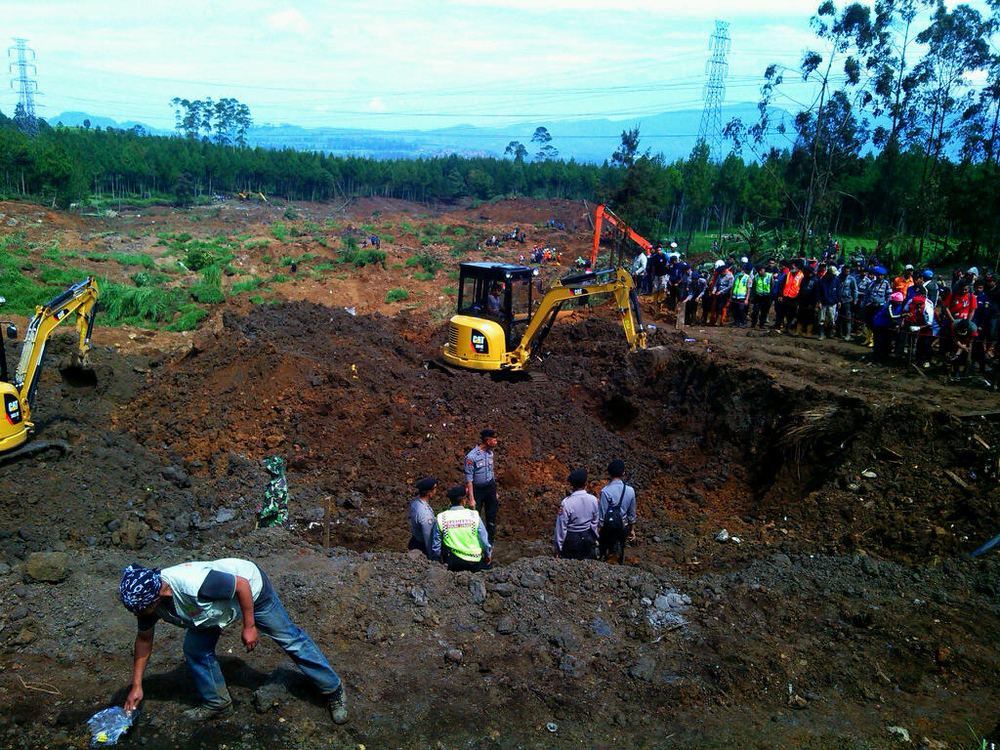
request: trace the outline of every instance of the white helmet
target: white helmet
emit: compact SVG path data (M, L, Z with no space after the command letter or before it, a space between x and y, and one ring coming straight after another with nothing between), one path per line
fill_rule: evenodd
M676 249L678 246L676 242L671 242L670 245L671 248Z
M724 266L725 265L725 261L721 259L720 259L715 262L715 268L719 268Z
M740 260L741 264L745 264L749 262L749 260L747 256L742 256Z

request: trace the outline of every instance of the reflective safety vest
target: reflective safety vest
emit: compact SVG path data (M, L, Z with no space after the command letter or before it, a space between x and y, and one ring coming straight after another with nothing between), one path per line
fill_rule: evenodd
M465 561L474 562L480 561L482 557L482 549L478 535L478 527L481 519L476 511L468 508L452 508L437 515L437 521L442 537L442 544L458 557Z
M734 280L733 291L733 299L744 299L747 297L749 285L749 276L744 272L736 276Z
M771 290L771 274L766 271L759 271L754 276L754 291L756 296L766 296L770 294Z
M783 296L787 298L792 298L797 297L802 279L804 278L804 274L800 271L796 270L788 274L783 292Z

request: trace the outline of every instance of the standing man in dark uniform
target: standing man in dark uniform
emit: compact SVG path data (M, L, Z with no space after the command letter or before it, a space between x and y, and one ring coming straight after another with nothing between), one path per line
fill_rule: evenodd
M598 536L599 516L598 499L594 496L586 492L587 473L585 469L574 469L567 478L573 492L563 499L556 520L554 534L554 556L568 559L595 559Z
M480 432L481 442L468 453L465 460L464 469L468 507L482 512L490 544L494 544L498 504L498 500L494 470L494 450L498 443L497 431L488 427Z
M608 466L609 481L600 492L599 501L599 558L606 561L610 554L618 553L619 563L624 564L625 551L628 541L635 538L634 528L636 521L636 497L635 490L624 482L625 464L621 459L614 459ZM609 508L614 511L609 515Z
M436 518L430 502L435 493L438 482L436 478L427 477L418 481L415 486L419 494L411 503L409 511L409 520L411 532L411 537L408 544L408 550L419 550L432 560L437 559L432 556L431 544Z

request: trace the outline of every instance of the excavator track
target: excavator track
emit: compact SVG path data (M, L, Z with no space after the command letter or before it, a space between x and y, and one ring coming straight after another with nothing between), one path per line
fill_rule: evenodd
M30 458L37 456L48 451L57 451L61 457L73 452L71 446L64 441L58 440L41 440L39 441L33 441L13 450L0 455L0 466L7 465L23 459Z

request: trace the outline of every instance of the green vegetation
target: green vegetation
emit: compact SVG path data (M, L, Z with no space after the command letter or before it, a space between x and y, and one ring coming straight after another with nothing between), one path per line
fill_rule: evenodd
M252 277L249 279L232 284L231 289L232 293L237 294L246 291L254 291L264 283L263 280L256 277Z
M458 289L454 287L447 286L442 289L444 294L453 295L458 295Z
M266 239L245 242L244 246L247 250L251 250L259 248L266 247L270 244L270 240Z
M413 275L416 280L425 281L432 280L434 277L434 273L426 272L418 272Z
M276 221L272 224L271 233L274 238L283 243L288 239L288 229L281 221Z
M151 256L146 254L104 253L88 252L85 256L87 259L95 261L114 261L123 266L141 266L147 268L155 268L155 259Z
M275 274L268 279L268 283L280 283L289 281L290 277L283 274Z
M409 294L406 290L399 288L392 288L387 294L384 302L388 304L409 299Z
M75 268L63 268L47 267L42 269L39 275L39 279L46 285L65 288L77 283L87 278L89 274L83 270ZM39 303L46 302L47 300L39 300Z
M180 316L172 323L164 327L164 330L175 332L194 330L202 319L208 316L208 312L192 303L180 307Z
M221 268L217 265L213 265L207 267L202 270L202 280L191 286L189 290L190 295L198 302L205 304L217 304L225 301L225 296L221 289Z
M130 278L137 287L160 286L170 279L170 275L160 272L140 271L130 275Z
M100 293L101 321L106 324L122 324L141 325L169 321L180 308L187 294L180 290L168 290L156 287L133 288L121 284L105 282L99 282Z

